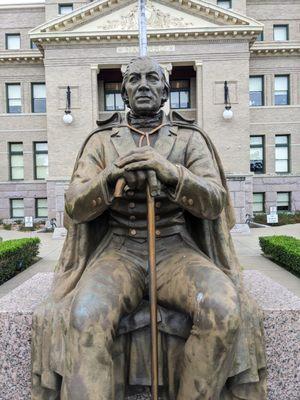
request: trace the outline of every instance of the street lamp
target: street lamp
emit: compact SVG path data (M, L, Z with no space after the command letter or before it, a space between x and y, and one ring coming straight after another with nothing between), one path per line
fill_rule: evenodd
M66 97L66 106L65 113L63 117L63 122L68 125L72 123L73 121L73 117L71 113L71 93L70 86L67 86Z
M231 105L229 91L228 83L226 80L224 83L224 100L225 108L223 114L223 118L226 120L231 120L233 117L233 112L231 108Z

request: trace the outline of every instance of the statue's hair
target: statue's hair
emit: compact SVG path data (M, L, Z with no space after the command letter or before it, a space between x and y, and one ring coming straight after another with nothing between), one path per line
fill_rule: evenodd
M146 56L147 57L137 57L132 59L127 66L125 71L123 74L123 78L121 90L121 95L123 100L126 105L126 106L130 107L127 93L126 88L126 83L128 82L129 74L130 69L133 64L140 62L138 61L148 60L157 65L159 72L160 72L162 81L164 85L164 92L165 94L162 99L161 107L163 106L168 99L170 92L170 86L166 78L165 72L158 62L154 59Z

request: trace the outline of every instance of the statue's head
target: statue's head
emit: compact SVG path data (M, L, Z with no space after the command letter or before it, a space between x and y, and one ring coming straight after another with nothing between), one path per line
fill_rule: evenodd
M134 59L129 63L123 76L122 91L122 97L125 104L132 110L135 115L148 116L156 114L168 99L170 88L162 68L155 60L149 57L139 57Z

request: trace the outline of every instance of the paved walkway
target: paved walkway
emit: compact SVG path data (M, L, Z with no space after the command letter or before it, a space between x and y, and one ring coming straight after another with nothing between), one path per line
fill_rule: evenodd
M263 273L275 281L281 284L300 297L300 280L292 274L288 272L262 255L258 241L258 236L278 235L283 234L300 238L300 223L293 225L289 225L273 228L274 227L251 229L250 235L234 235L233 238L239 259L241 264L244 269L254 269ZM41 238L40 255L42 259L26 270L0 287L0 298L11 290L18 286L38 272L51 272L54 268L59 256L63 244L63 240L52 240L52 234L47 233L23 232L0 230L0 236L5 240L16 238L37 236Z

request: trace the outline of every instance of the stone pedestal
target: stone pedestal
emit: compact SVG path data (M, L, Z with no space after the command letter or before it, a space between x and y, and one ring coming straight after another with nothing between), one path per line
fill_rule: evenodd
M266 345L268 365L268 372L269 400L299 400L300 386L300 350L299 341L300 329L299 325L300 313L300 299L278 284L256 271L244 271L245 285L264 312L264 322L266 334ZM0 301L0 400L30 400L30 376L31 352L30 348L32 315L34 309L48 294L53 277L53 273L43 274L39 273L4 297ZM150 399L149 395L130 396L127 400L146 400Z

